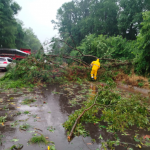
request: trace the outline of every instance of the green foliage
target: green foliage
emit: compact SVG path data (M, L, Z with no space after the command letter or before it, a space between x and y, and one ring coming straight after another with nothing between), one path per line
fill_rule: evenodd
M111 44L111 54L112 58L124 60L132 59L136 56L133 54L133 52L135 48L135 43L137 42L133 41L129 41L128 39L128 41L124 38L123 38L120 36L115 36L117 37L112 37L110 38Z
M57 29L58 29L60 34L60 38L57 38L55 42L54 38L51 46L53 54L67 54L71 56L76 56L80 55L78 52L72 49L62 42L62 40L67 42L72 47L80 49L84 54L94 55L100 58L105 57L113 58L123 60L134 60L136 67L136 72L141 73L149 72L149 41L148 43L149 35L149 12L144 12L150 10L150 0L115 0L117 1L107 0L102 1L94 0L86 0L82 1L78 0L74 0L64 4L58 9L57 14L57 21L52 21ZM85 61L89 63L94 60L90 57L81 58ZM142 19L142 12L144 17ZM73 62L69 60L68 63ZM138 37L136 42L136 36Z
M0 123L2 123L6 122L7 115L5 116L1 116L0 119Z
M26 123L22 125L19 127L21 130L26 130L30 128L30 125Z
M9 110L8 105L5 105L3 108L3 110Z
M31 99L24 99L21 104L26 105L30 104L36 101L37 100Z
M0 86L3 88L13 88L20 87L29 86L33 88L35 84L48 83L57 82L62 80L62 77L58 75L59 73L60 75L61 71L53 72L53 69L55 69L60 65L51 65L50 60L51 62L51 59L47 57L37 53L35 56L30 56L20 61L16 62L16 66L14 68L10 68L3 78L0 79L1 81Z
M51 126L50 126L46 128L48 129L47 130L51 132L54 132L55 128Z
M31 112L27 111L24 111L24 114L29 114Z
M135 40L141 26L140 24L143 20L142 17L142 13L146 10L150 10L149 6L150 2L147 0L127 0L129 1L123 0L105 0L101 1L95 0L86 0L82 1L78 0L73 0L73 1L66 3L65 3L58 9L57 14L57 21L52 20L52 22L59 31L60 35L60 37L67 41L71 46L75 46L76 47L73 43L71 39L67 39L70 35L74 38L74 42L76 43L77 47L83 39L88 35L90 34L94 34L97 36L103 34L103 35L112 36L116 35L114 36L120 35L129 40ZM66 52L70 53L71 49L67 48Z
M73 81L77 81L79 83L83 82L80 80L82 79L86 79L84 80L88 79L90 71L90 69L82 66L74 65L75 66L71 66L67 68L66 72L64 72L64 76L68 79L66 80Z
M127 41L127 40L122 38L121 36L117 36L109 37L103 35L99 35L97 38L95 35L91 34L91 35L86 36L84 40L83 40L81 44L78 48L79 49L84 53L82 54L87 54L95 56L99 57L97 58L107 57L124 60L131 59L133 59L135 57L133 53L132 53L134 48L135 42ZM90 63L93 59L91 58L85 57L83 60ZM75 54L76 56L78 55L76 54Z
M140 23L143 21L142 16L142 12L146 11L144 10L149 10L149 1L141 0L130 0L128 1L124 0L120 0L119 5L121 10L118 19L118 26L121 33L123 37L128 39L131 40L135 40L139 32L139 28L141 27Z
M17 3L12 0L1 0L0 3L0 15L1 13L0 22L0 47L5 48L19 48L17 49L24 48L30 48L34 50L39 50L41 46L41 44L36 35L34 34L32 29L31 28L27 29L23 29L23 22L15 18L15 17L21 9L21 8Z
M28 28L30 29L24 29L24 36L23 41L25 42L26 46L25 48L28 48L32 50L33 52L36 51L40 50L41 46L41 44L39 40L35 34L34 33L32 28Z
M8 150L15 150L18 149L16 150L21 149L23 148L23 145L21 144L17 144L19 145L14 145Z
M134 95L126 97L122 97L116 90L115 92L114 84L109 82L108 81L107 86L100 86L96 102L97 105L94 106L86 112L84 114L80 119L80 124L77 124L75 131L74 129L74 134L78 136L78 130L77 128L78 126L84 130L82 123L98 123L101 121L107 122L108 124L106 129L110 132L119 131L123 132L131 127L135 125L138 127L148 128L149 126L149 120L148 115L149 113L147 109L147 99L139 96L140 95ZM70 132L75 122L75 121L82 112L93 104L95 100L95 98L92 100L90 99L86 101L82 102L81 107L82 105L81 109L77 110L72 114L68 117L70 118L62 125ZM100 110L101 112L101 117L99 118L95 116L97 115Z
M1 13L0 22L0 36L1 34L0 39L0 43L1 47L10 48L15 48L15 35L17 32L16 23L16 19L15 21L14 15L18 13L18 12L21 8L20 7L17 3L12 1L13 0L1 0L0 3L0 15Z
M1 87L5 89L13 88L24 87L25 85L25 83L20 79L19 79L15 81L7 79L6 79L2 81L1 80L0 87ZM7 83L7 84L6 85L6 83Z
M78 47L78 49L80 49L83 53L84 54L96 56L99 58L106 57L104 56L110 55L111 40L105 36L101 35L97 37L93 34L86 36L84 40L82 42L81 46ZM82 60L86 60L85 61L90 63L93 59L92 57L92 59L88 57L87 57Z
M135 60L136 66L136 71L139 73L149 73L150 69L150 58L149 60L150 52L149 47L150 45L149 40L150 36L149 32L150 34L150 12L148 11L143 13L143 17L144 21L141 23L142 27L140 31L140 33L137 37L137 44L138 48L136 52L136 56Z
M14 121L13 123L10 123L11 127L15 127L19 125L18 121Z
M144 83L140 83L142 82L138 83L139 88L140 87L143 87L144 85Z

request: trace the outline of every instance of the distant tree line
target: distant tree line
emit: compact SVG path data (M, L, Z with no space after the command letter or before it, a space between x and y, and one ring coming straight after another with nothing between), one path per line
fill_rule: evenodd
M51 53L58 54L67 54L73 56L79 56L79 52L75 51L64 43L61 41L67 41L67 43L73 47L79 48L84 54L89 54L94 55L98 57L108 57L117 59L128 60L130 59L134 61L136 71L140 73L150 72L150 40L149 42L150 36L150 19L149 15L150 5L150 0L72 0L71 2L65 3L58 9L57 14L57 20L52 20L55 29L58 29L60 34L59 38L53 38L50 46L51 50ZM83 57L84 61L90 62L92 59Z
M15 18L15 17L21 9L21 8L17 3L12 0L0 0L0 48L18 48L16 49L24 48L28 48L34 50L39 50L41 46L41 44L39 40L31 28L23 28L23 22Z

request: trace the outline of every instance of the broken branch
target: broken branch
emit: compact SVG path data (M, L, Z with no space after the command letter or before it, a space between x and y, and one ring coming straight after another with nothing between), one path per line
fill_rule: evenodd
M84 113L90 109L94 106L97 104L95 104L98 96L98 92L97 95L94 101L94 104L89 107L90 108L85 109L82 113L76 120L74 124L70 133L68 137L68 140L69 142L73 134L75 128L79 120L84 114Z

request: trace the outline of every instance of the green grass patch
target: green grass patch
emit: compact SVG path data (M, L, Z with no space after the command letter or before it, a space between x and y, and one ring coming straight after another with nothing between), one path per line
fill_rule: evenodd
M25 86L24 82L20 79L19 79L15 81L7 79L4 80L4 82L1 78L2 81L0 83L0 88L7 89L13 88L17 88L20 87L18 88L24 87L25 87Z
M35 136L31 138L29 142L33 144L45 144L46 145L50 143L47 139L46 141L46 138L42 135L40 136Z

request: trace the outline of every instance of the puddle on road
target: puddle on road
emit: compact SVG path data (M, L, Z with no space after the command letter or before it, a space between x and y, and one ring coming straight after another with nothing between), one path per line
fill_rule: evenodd
M22 150L39 150L48 148L44 145L40 145L27 144L30 138L34 136L31 135L36 133L34 128L40 129L41 130L36 130L40 133L49 138L49 140L54 142L57 150L86 150L88 149L85 143L91 143L91 137L86 137L83 142L82 137L76 137L69 143L67 140L67 135L66 131L63 127L62 124L67 120L68 116L69 115L75 111L75 110L81 108L78 106L72 106L71 108L67 101L69 101L65 95L62 95L54 94L55 91L61 91L61 89L58 85L56 86L50 86L47 88L43 89L43 94L33 94L34 96L32 97L37 97L37 102L32 103L30 106L26 105L22 105L20 104L25 97L28 97L28 94L20 96L21 97L14 96L13 95L14 99L6 102L6 100L8 100L11 95L7 96L3 94L2 100L3 98L5 102L4 106L5 105L9 103L10 104L9 106L10 110L6 111L7 110L0 110L0 116L4 116L7 111L8 115L7 121L8 121L5 126L0 125L0 130L2 135L4 135L2 147L1 145L0 148L1 150L5 150L9 148L13 145L19 143L19 144L23 144L24 146ZM19 130L19 126L23 124L24 123L26 123L34 127L29 128L29 130L31 132ZM100 148L100 144L96 143L88 146L92 149L95 150L98 148ZM8 125L16 121L18 121L16 127L12 128ZM55 128L54 133L51 132L46 129L51 126ZM18 112L22 112L22 114L18 116L12 116L10 115L14 114ZM9 142L13 139L19 139L19 141L15 142ZM31 114L23 114L24 111L27 111ZM26 120L27 118L28 120L24 122L23 120ZM67 96L73 96L71 95L67 94L69 95ZM3 109L3 105L1 105L2 107Z
M85 127L89 132L91 136L82 139L82 136L74 137L72 141L68 143L66 130L64 129L62 125L68 118L68 116L76 110L81 107L77 104L81 101L86 100L88 94L88 98L93 97L96 92L96 88L92 83L91 85L85 84L82 85L74 85L71 87L70 85L66 86L52 85L39 91L36 91L32 93L25 92L21 95L2 94L0 94L0 116L4 116L7 111L8 115L7 122L5 126L0 125L0 130L2 135L5 137L2 139L3 143L0 147L0 150L5 150L9 148L15 144L23 144L23 150L46 150L47 146L43 145L28 144L29 139L32 138L35 133L38 135L42 134L50 139L47 140L54 142L57 150L86 150L90 148L92 150L96 150L101 148L101 140L99 139L100 133L105 140L109 139L113 140L113 134L108 133L105 129L100 131L98 125L90 124L86 124ZM20 105L23 99L31 97L38 101L27 105ZM24 122L32 126L26 131L19 130L19 126L23 124ZM134 142L128 137L120 137L121 140L122 138L124 142ZM46 129L51 126L55 129L53 133ZM3 109L7 103L10 110L5 110ZM127 149L119 146L115 150L122 150ZM12 139L20 139L16 142L11 142ZM29 112L29 114L24 114L25 110ZM96 143L92 143L92 139L95 139ZM21 115L17 115L18 111L22 113ZM9 126L13 123L14 127ZM145 135L147 133L141 132ZM1 100L5 101L4 104ZM149 150L146 147L145 150ZM37 131L38 133L34 132Z

